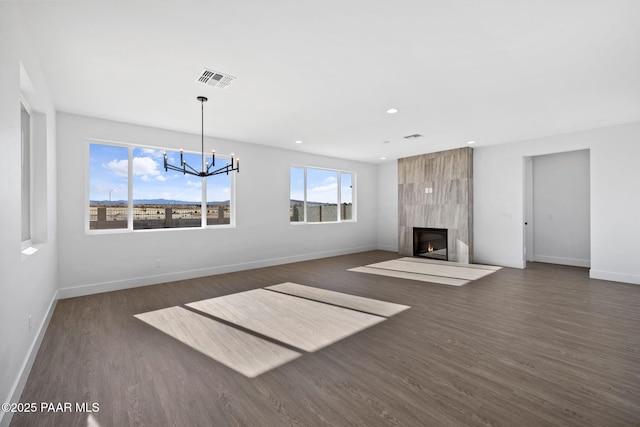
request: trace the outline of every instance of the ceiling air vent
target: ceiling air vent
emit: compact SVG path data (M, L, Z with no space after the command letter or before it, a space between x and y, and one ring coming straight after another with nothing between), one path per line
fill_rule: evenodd
M220 88L224 88L228 86L235 78L235 77L205 68L199 75L195 81L206 84L210 86Z
M410 135L404 136L404 138L410 140L408 139L413 139L420 138L423 136L420 134L414 134Z

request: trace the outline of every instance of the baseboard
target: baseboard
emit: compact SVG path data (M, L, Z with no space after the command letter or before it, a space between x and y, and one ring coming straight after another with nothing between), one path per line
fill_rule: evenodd
M558 257L539 255L533 255L533 261L547 263L565 265L580 267L590 268L590 260L586 259L576 259L570 258Z
M342 255L368 251L376 250L375 245L358 247L290 256L286 257L265 259L250 262L226 265L194 270L175 272L159 275L149 276L108 282L96 283L72 287L61 288L58 292L58 298L63 299L132 288L208 276L252 269L272 266Z
M625 274L614 272L598 270L590 269L589 274L589 278L596 279L605 280L619 282L630 284L640 285L640 275L629 274Z
M502 259L504 260L496 259L492 259L480 257L474 254L473 259L473 264L479 264L496 266L512 268L519 269L526 269L526 261L522 260L519 261Z
M398 246L396 245L382 245L378 244L376 248L378 250L388 251L391 252L396 252L396 254L399 250Z
M17 378L10 392L8 402L18 403L20 399L39 349L47 329L58 299L57 291L53 296L47 312L40 325L27 355L22 365ZM9 427L13 414L9 412L0 411L0 427Z

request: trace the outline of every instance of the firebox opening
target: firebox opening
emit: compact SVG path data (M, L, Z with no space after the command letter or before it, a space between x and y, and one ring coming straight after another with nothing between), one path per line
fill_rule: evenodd
M447 229L429 228L421 228L413 227L413 238L414 256L448 261L448 234Z

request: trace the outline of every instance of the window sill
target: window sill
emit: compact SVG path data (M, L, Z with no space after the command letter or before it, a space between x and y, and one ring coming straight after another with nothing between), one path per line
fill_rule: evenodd
M26 247L23 247L21 251L21 261L26 261L24 260L28 259L34 255L41 249L46 245L43 243L37 243L39 244L34 244L26 245Z
M224 229L235 228L235 224L226 224L222 225L212 225L204 227L185 227L165 228L143 229L136 229L132 230L127 228L128 229L90 229L85 231L85 235L107 235L139 233L146 233L169 232L182 231L209 230Z

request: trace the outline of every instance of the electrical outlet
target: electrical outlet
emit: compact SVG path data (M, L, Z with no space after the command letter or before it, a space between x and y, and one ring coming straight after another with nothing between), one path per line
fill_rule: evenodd
M161 268L161 263L160 259L157 259L155 262L155 268Z
M28 317L28 329L30 333L32 329L32 317L30 314Z

